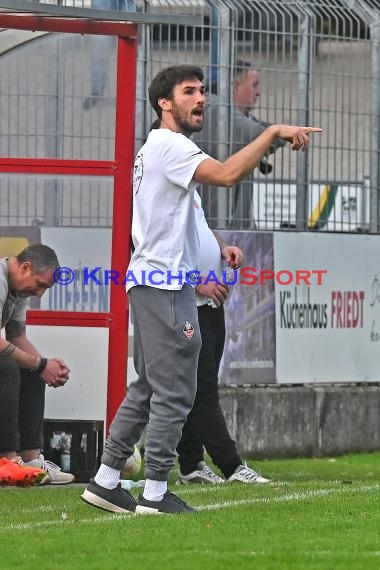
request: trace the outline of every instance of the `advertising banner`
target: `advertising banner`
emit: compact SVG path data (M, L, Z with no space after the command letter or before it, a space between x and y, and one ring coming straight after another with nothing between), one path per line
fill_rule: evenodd
M62 270L56 279L57 284L47 291L41 299L41 308L51 310L105 312L109 311L109 297L111 270L111 240L112 236L110 228L41 228L41 241L51 247L56 251Z
M219 372L220 382L226 384L275 383L275 310L274 281L270 280L263 285L260 284L260 271L273 271L273 234L268 232L256 233L241 231L221 231L220 234L227 243L237 245L244 251L244 261L236 284L232 285L225 304L226 337L225 348Z
M283 232L274 234L274 263L275 273L277 382L284 383L327 382L378 382L380 378L380 269L379 258L380 236L290 233Z
M369 219L368 194L365 182L361 185L309 184L308 217L307 222L308 228L329 231L354 231L359 228L368 227ZM293 184L274 183L267 181L255 181L253 185L252 203L256 228L268 229L268 224L275 229L286 228L295 228L296 218L296 206L297 186Z
M108 363L109 328L53 326L29 326L28 328L28 337L45 355L62 357L71 368L70 381L62 390L47 390L45 417L59 419L106 420ZM111 230L107 228L41 228L41 242L55 249L63 272L56 276L57 283L41 297L41 309L53 310L101 312L109 310L109 283L105 282L104 276L106 271L111 269Z
M230 287L230 292L225 304L226 332L225 348L219 372L221 384L337 382L378 382L380 378L380 266L378 259L380 236L321 233L234 231L220 231L226 242L238 245L244 252L244 261L236 283ZM0 237L0 245L3 255L13 255L30 243L43 242L55 248L62 266L71 269L70 283L56 285L41 298L41 308L53 310L109 311L109 283L106 272L110 270L111 242L111 229L54 228L3 228ZM135 377L131 350L128 361L128 378L131 382ZM61 329L56 353L66 354L67 346L63 352ZM45 328L33 327L33 335L45 333ZM106 358L107 339L101 339L105 350L102 359ZM133 325L128 333L133 336ZM75 360L74 354L70 355L70 360Z

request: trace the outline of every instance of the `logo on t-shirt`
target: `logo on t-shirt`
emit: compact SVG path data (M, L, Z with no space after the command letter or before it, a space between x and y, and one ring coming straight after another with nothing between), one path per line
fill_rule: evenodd
M183 333L189 341L190 340L191 340L194 334L194 328L192 324L188 321L186 321L183 328Z
M143 175L144 170L143 159L143 155L142 153L137 155L134 166L133 177L133 189L134 195L138 195L137 194L139 190Z

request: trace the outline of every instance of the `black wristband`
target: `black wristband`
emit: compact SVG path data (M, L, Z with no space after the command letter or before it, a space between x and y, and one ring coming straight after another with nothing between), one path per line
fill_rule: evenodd
M38 374L41 374L45 369L47 365L48 361L48 359L43 357L41 357L41 361L39 366L36 370L35 372Z

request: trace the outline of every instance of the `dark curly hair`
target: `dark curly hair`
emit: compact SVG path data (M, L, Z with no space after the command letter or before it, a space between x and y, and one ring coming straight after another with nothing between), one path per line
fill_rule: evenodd
M202 82L204 78L203 70L199 67L194 65L179 65L167 67L158 72L152 81L149 90L149 100L158 117L161 119L162 115L162 110L158 103L159 98L164 98L171 99L173 96L173 90L175 86L189 79L197 79Z

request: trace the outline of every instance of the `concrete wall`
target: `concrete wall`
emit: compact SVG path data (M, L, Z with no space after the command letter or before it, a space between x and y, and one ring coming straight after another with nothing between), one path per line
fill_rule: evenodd
M236 442L243 457L268 458L311 456L331 456L359 452L366 452L380 449L380 385L348 385L263 386L231 387L220 387L221 403L231 435Z

